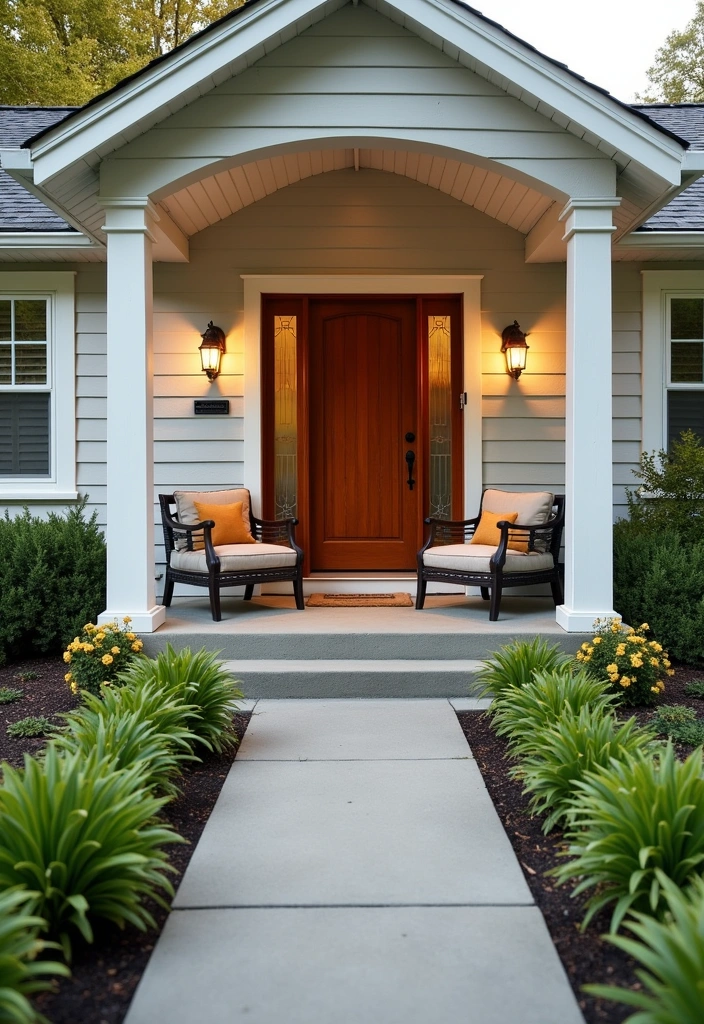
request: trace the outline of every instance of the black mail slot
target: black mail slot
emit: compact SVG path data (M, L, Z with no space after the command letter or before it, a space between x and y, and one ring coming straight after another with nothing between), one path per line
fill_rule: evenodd
M194 400L194 415L229 415L230 400Z

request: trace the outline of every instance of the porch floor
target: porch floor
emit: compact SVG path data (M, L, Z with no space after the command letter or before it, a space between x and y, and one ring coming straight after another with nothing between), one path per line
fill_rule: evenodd
M240 598L222 596L222 621L212 622L206 591L201 598L175 598L156 636L176 636L194 632L219 636L241 634L374 634L470 634L501 637L506 634L548 635L563 638L568 636L556 622L554 604L550 598L503 596L499 621L489 622L488 603L479 598L460 595L428 595L423 611L410 607L354 607L332 608L307 607L303 613L296 610L293 597L265 596L246 602Z

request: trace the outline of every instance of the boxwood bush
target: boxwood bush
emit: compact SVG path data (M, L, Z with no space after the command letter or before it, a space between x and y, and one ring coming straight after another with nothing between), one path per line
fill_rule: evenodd
M21 658L57 652L105 607L106 551L96 514L86 519L84 502L59 515L52 513L45 519L34 516L27 510L12 518L7 511L0 521L0 664Z

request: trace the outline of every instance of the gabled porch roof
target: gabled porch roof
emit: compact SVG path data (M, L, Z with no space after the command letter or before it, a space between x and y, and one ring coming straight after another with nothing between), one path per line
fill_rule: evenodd
M209 160L174 152L186 174L176 181L165 146L160 176L137 179L132 172L149 150L149 134L159 125L162 145L168 124L183 124L183 111L228 82L307 33L324 34L323 21L339 16L345 0L252 0L59 122L33 135L23 151L4 155L3 166L93 239L103 244L100 196L147 194L160 201L158 232L166 237L172 259L187 259L188 236L201 227L178 214L179 192L200 181L203 185L236 167L293 154L310 154L324 148L357 167L362 149L370 166L392 162L398 174L396 153L423 154L455 161L455 177L494 174L501 201L490 211L494 217L516 183L524 192L511 198L533 208L534 218L499 218L527 234L527 259L563 259L562 229L556 216L570 195L613 194L615 179L622 204L615 214L618 238L632 230L702 172L697 153L687 155L688 143L640 111L622 103L458 0L365 0L344 16L360 18L359 60L349 62L350 93L359 91L360 116L329 128L325 116L297 132L279 133L280 145L221 153ZM460 134L445 131L443 139L426 124L382 126L373 121L374 102L363 103L368 69L361 68L370 20L381 15L396 34L416 37L441 54L448 67L464 68L486 84L487 97L502 97L514 105L500 107L508 130L515 131L520 118L533 133L543 134L553 147L544 160L514 150L503 155L501 143L464 153ZM504 126L501 115L486 127L496 138ZM239 208L236 199L229 209L217 210L213 221ZM582 161L589 174L572 173ZM131 178L128 185L123 172L129 166Z

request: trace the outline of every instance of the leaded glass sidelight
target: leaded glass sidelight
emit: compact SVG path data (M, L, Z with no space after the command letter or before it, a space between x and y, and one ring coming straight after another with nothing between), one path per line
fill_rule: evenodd
M429 513L431 517L450 520L452 513L452 401L451 378L451 315L428 316L428 379L429 401Z
M297 516L297 319L295 315L290 316L274 315L274 485L275 519L280 520Z

